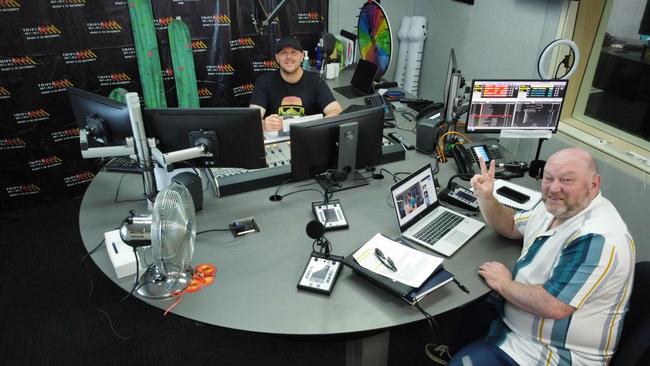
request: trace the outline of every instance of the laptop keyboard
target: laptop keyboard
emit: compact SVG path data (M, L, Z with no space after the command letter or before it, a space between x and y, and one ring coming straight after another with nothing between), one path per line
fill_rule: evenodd
M368 96L364 98L365 105L376 106L380 106L384 107L385 114L384 116L384 120L393 120L395 119L393 111L393 105L381 95L377 94L373 94L375 95Z
M438 241L462 221L463 217L454 214L447 211L445 211L424 227L414 235L414 237L427 243L432 244L436 243Z

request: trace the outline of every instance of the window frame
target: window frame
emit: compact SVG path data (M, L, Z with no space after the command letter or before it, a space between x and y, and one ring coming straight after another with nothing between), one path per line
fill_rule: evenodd
M650 142L607 124L584 115L585 107L591 88L613 2L615 0L592 0L578 2L575 17L575 27L573 31L573 38L566 30L562 37L574 40L581 52L581 57L575 73L570 80L561 117L559 131L576 139L641 170L650 171ZM649 158L646 162L635 157L630 152Z

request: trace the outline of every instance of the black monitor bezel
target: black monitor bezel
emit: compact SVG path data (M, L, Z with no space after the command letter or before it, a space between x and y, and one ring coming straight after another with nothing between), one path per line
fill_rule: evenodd
M472 134L472 133L481 134L501 133L501 131L548 131L553 134L557 133L566 96L566 91L568 88L568 80L564 79L551 80L529 79L473 79L471 85L469 104L464 128L465 133ZM469 120L471 113L473 100L474 102L473 93L476 82L519 82L517 83L526 82L533 82L537 83L542 82L563 82L565 85L565 94L562 99L558 113L558 117L552 130L549 128L533 128L529 129L513 128L481 128L469 129Z
M374 165L381 156L382 152L384 108L380 106L339 115L297 124L292 124L290 128L291 144L291 156L292 180L298 181L312 178L319 174L323 173L327 170L336 168L338 153L336 146L339 134L339 126L344 123L359 121L356 161L356 169ZM359 118L368 118L365 121Z
M68 97L73 115L76 122L80 129L87 129L87 117L94 114L103 119L108 130L104 135L104 143L99 146L104 147L125 145L127 137L133 137L133 131L127 104L116 101L104 96L81 89L73 87L67 87ZM86 113L90 111L95 113Z
M219 152L215 156L188 160L187 162L196 167L233 167L251 169L266 168L266 161L260 111L256 108L234 107L226 107L222 108L143 108L143 120L147 136L156 138L158 149L165 154L184 149L191 148L189 135L191 131L216 131ZM235 116L234 120L228 120L228 126L224 125L224 121L217 118L225 116ZM215 117L214 121L196 120L190 119L197 116L204 117Z

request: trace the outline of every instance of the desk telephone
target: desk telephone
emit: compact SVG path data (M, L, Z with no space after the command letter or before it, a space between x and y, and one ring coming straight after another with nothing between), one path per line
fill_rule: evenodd
M474 166L479 167L478 162L481 156L487 165L492 160L496 160L497 164L502 162L503 154L496 145L477 145L471 146L469 150L464 146L460 144L455 144L451 151L457 166L458 174L463 174L472 175L476 173Z

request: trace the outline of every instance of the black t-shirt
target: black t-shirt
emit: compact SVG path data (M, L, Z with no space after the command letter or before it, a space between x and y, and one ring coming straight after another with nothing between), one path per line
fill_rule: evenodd
M325 82L321 81L317 73L306 71L298 82L294 84L288 83L281 77L280 70L264 73L257 78L256 85L250 100L250 104L254 104L266 109L265 117L272 114L278 114L281 116L302 116L322 113L324 108L329 104L335 100L331 91Z

